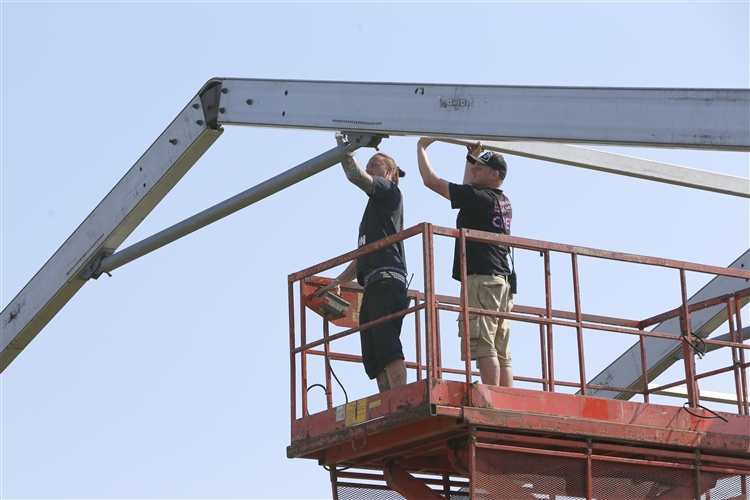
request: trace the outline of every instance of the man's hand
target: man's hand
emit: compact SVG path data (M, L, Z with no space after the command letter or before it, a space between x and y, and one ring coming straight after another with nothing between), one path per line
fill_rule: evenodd
M482 151L482 145L481 141L479 141L474 145L467 146L468 154L476 158Z
M333 279L329 284L321 288L312 295L313 298L318 298L325 294L326 292L331 291L335 294L340 296L341 293L340 288L340 283L337 279Z
M437 138L423 137L418 141L418 147L420 147L426 149L428 146L437 141Z

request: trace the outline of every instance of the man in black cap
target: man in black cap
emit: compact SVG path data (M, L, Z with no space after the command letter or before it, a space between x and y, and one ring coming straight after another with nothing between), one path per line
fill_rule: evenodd
M425 149L437 139L421 138L417 146L417 155L419 170L425 186L451 201L452 208L459 209L456 225L459 229L465 228L510 235L512 214L511 203L500 188L507 173L507 165L501 154L490 151L482 151L481 142L469 147L462 185L451 183L439 177L432 168ZM509 248L492 244L466 241L467 282L461 285L467 289L469 307L499 312L510 312L513 305L508 278L511 273L507 259ZM483 384L513 387L512 361L509 348L510 320L480 315L469 315L471 359L476 359ZM457 238L455 247L452 277L460 282L460 244ZM462 339L461 358L465 359L465 341L463 329L463 319L459 315L459 335Z

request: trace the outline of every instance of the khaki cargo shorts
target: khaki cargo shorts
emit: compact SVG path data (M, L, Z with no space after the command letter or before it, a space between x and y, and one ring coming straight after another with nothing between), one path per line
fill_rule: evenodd
M471 355L472 360L487 357L496 357L501 367L512 367L512 360L509 348L510 328L510 320L476 314L469 314L469 320ZM475 275L467 276L467 285L469 307L498 312L511 312L513 305L512 297L510 293L510 287L505 277L489 275ZM461 361L465 360L465 349L462 314L459 314L458 322L459 326L459 337L461 337Z

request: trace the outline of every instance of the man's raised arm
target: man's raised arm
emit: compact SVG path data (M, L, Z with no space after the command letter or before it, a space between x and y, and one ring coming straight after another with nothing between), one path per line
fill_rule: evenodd
M425 149L431 144L437 140L433 138L422 138L418 141L417 148L417 158L419 171L425 186L449 200L450 196L448 181L440 178L433 169L430 163Z
M348 180L367 193L371 195L373 188L373 178L364 170L360 167L353 155L344 159L341 164ZM345 141L343 135L339 134L336 134L336 138L337 144L342 145Z

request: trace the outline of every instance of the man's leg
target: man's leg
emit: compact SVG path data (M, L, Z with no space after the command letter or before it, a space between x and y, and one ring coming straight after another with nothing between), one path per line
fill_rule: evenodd
M387 377L390 383L390 388L398 387L406 384L407 376L405 363L403 359L395 359L386 365L385 370L387 373Z
M509 367L500 367L500 372L499 385L506 387L513 387L513 374L512 367L508 366Z
M391 386L389 381L389 377L386 371L387 370L383 370L376 376L378 388L381 393L391 389Z
M501 375L502 371L497 358L493 356L485 357L477 359L477 366L480 372L482 383L489 385L501 385Z

